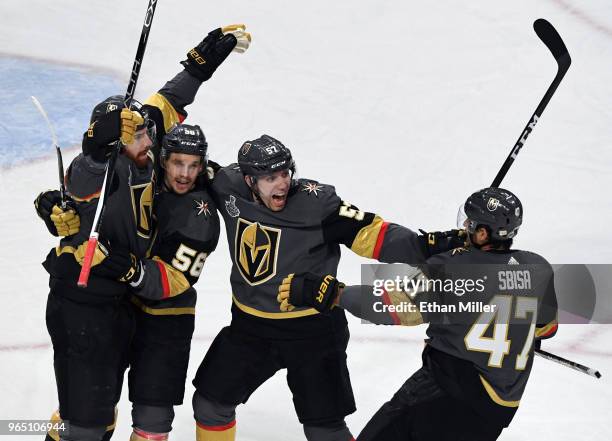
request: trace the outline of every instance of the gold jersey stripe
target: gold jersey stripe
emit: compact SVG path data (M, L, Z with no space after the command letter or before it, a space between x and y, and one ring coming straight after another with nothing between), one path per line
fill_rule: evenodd
M159 270L161 271L165 270L166 275L168 284L168 293L163 298L172 297L180 294L184 292L191 287L189 282L183 273L165 262L160 258L158 256L154 256L152 260L156 261L159 266Z
M66 246L62 247L58 245L55 249L56 253L57 258L58 257L62 254L67 253L71 254L75 254L77 249L71 246Z
M304 310L287 312L282 312L274 313L261 311L249 306L245 305L238 301L234 295L232 294L233 301L239 309L248 314L253 315L259 317L270 319L289 319L313 315L320 313L316 309L310 308Z
M145 305L136 297L132 296L130 300L137 307L147 314L159 316L164 315L183 315L190 314L195 315L195 307L186 307L164 308L155 308L149 307Z
M485 389L490 397L495 403L505 407L510 407L514 408L519 406L520 401L508 401L503 399L499 396L491 385L485 380L483 376L479 374L480 379Z
M360 230L353 241L351 248L351 250L362 257L371 258L373 257L379 235L384 223L383 219L376 214L371 223Z
M175 109L172 105L164 96L158 93L152 95L146 100L144 104L152 105L160 109L163 116L164 123L164 127L166 132L174 125L181 122L182 118Z
M391 304L398 307L399 311L396 310L394 313L399 320L401 325L406 326L415 326L424 323L423 318L417 307L413 312L408 308L408 304L415 304L406 292L391 290L392 291L387 291L388 297L391 302Z
M542 327L536 327L535 337L538 338L544 336L546 336L552 330L559 325L556 319L546 325Z

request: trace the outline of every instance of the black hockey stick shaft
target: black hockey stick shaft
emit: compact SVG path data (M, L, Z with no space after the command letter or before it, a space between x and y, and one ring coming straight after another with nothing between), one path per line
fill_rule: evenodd
M98 242L98 237L104 216L106 207L105 202L113 180L115 171L115 165L121 146L120 142L117 142L115 147L107 164L105 175L99 200L86 251L84 260L78 280L78 287L87 287L94 252ZM125 106L129 108L135 91L146 48L151 27L155 11L157 4L157 0L149 0L144 21L138 46L131 73L129 82L124 100Z
M600 372L594 369L572 361L551 353L540 349L536 349L535 353L540 356L551 361L553 361L570 368L596 378L598 379L601 378Z
M536 33L541 40L548 48L556 60L558 67L557 74L534 112L525 127L493 181L490 187L499 187L502 181L524 145L529 135L535 127L544 110L548 104L571 64L571 59L568 51L563 41L558 33L552 25L544 19L540 18L534 22L533 26Z

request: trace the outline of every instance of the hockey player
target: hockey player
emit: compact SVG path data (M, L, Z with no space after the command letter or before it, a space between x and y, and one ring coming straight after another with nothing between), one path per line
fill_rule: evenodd
M129 397L133 404L132 416L134 429L131 441L153 440L162 441L168 438L174 416L173 406L182 404L194 323L196 292L193 287L201 273L206 259L217 246L220 224L215 204L206 189L205 180L207 143L199 126L178 124L164 137L161 153L161 164L163 172L163 189L155 198L158 231L150 258L140 262L143 268L141 281L133 284L132 302L135 307L136 329L130 352Z
M487 188L470 195L465 204L465 224L471 245L428 258L423 270L430 280L457 280L478 277L484 281L484 291L478 294L479 301L489 306L489 311L455 313L451 311L432 313L430 307L401 308L399 313L373 312L375 297L362 294L372 292L361 287L344 287L333 276L321 277L310 274L295 275L286 279L279 289L279 299L282 311L294 306L313 306L322 311L328 311L335 305L345 308L355 315L380 324L401 324L410 325L429 322L427 343L423 355L423 365L371 419L358 437L358 441L415 440L487 441L496 439L513 418L525 388L533 364L534 343L553 336L557 329L557 308L552 269L545 259L532 252L511 249L512 242L522 222L523 212L521 203L512 192L498 188ZM456 305L459 294L448 296L435 291L435 284L422 284L420 289L389 291L385 297L390 305ZM424 279L423 273L414 277ZM322 291L323 284L330 287Z
M127 366L127 354L133 332L133 314L127 297L129 285L140 281L143 267L138 264L151 246L153 229L153 194L155 177L153 157L150 151L154 140L160 141L168 128L186 118L185 106L192 102L201 83L207 80L232 51L245 52L251 37L240 24L213 30L200 44L190 51L182 63L185 68L139 109L139 114L123 108L121 97L111 97L96 107L92 115L92 123L83 140L83 153L74 160L66 173L67 189L75 203L80 225L76 233L62 240L59 246L50 252L44 264L50 275L50 291L47 307L47 326L54 346L54 364L62 419L70 422L70 430L60 436L67 440L96 440L110 436L111 431L105 435L106 428L113 426L115 406L119 398L124 370ZM104 173L105 161L112 148L111 144L120 138L127 144L118 158L106 205L105 219L100 232L101 241L95 255L88 287L80 290L76 284ZM61 211L56 193L48 192L40 195L34 203L39 214L53 233L72 232L75 213ZM50 432L49 437L57 439L59 434ZM109 253L109 244L115 252Z
M292 393L295 409L308 441L349 441L352 437L344 421L345 416L356 410L346 362L346 350L349 334L344 312L338 308L325 315L312 308L300 308L279 313L276 301L277 287L288 272L309 271L335 275L342 243L360 256L382 260L397 260L399 255L411 260L423 261L432 253L464 243L456 233L441 233L419 236L411 231L385 222L378 215L361 211L338 197L333 186L308 179L297 179L294 160L288 148L271 136L264 135L255 140L245 142L239 150L237 163L217 170L212 183L213 195L224 219L232 261L231 283L233 297L232 322L217 335L200 366L193 382L196 388L193 401L198 441L235 440L235 408L245 402L253 392L280 369L287 369L287 382Z

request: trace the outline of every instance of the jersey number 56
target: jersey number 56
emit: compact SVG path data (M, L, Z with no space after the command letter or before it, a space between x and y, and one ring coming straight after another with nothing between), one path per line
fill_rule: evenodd
M195 278L198 278L202 270L208 254L204 251L199 253L195 250L183 244L181 244L178 249L175 256L172 260L172 265L178 270L184 273L188 271L189 275Z

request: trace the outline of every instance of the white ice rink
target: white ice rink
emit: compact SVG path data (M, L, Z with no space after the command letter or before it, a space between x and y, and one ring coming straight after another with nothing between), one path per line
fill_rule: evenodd
M515 246L539 252L553 263L612 263L612 80L612 4L609 0L419 1L412 0L208 1L159 1L136 96L144 99L180 70L179 60L214 27L237 22L246 23L254 41L245 55L234 54L201 89L187 121L202 125L208 139L211 157L222 164L232 162L242 141L267 133L283 141L295 155L300 175L335 185L342 198L410 228L446 229L454 225L457 207L472 191L489 184L557 71L554 59L532 30L533 20L543 16L556 26L571 54L574 63L502 185L517 193L525 206L525 220ZM50 344L44 321L48 279L40 263L54 242L34 213L32 202L39 190L57 187L56 165L49 145L49 159L0 170L0 245L0 419L46 419L57 406ZM0 55L16 55L110 70L127 83L147 1L1 0L0 5ZM611 440L612 327L608 325L565 325L545 349L600 369L604 378L597 380L541 359L537 359L519 411L501 440ZM370 416L419 367L424 328L381 328L350 321L349 364L358 410L346 420L356 436ZM238 440L281 441L304 439L282 371L255 393L237 415ZM189 379L194 373L213 336L230 320L229 254L223 237L217 251L209 258L197 287L199 300ZM177 409L171 440L195 439L188 384L185 404ZM345 250L338 277L352 284L360 280L360 263L367 262ZM130 432L130 405L124 390L115 440L127 440ZM66 149L66 165L77 151Z

